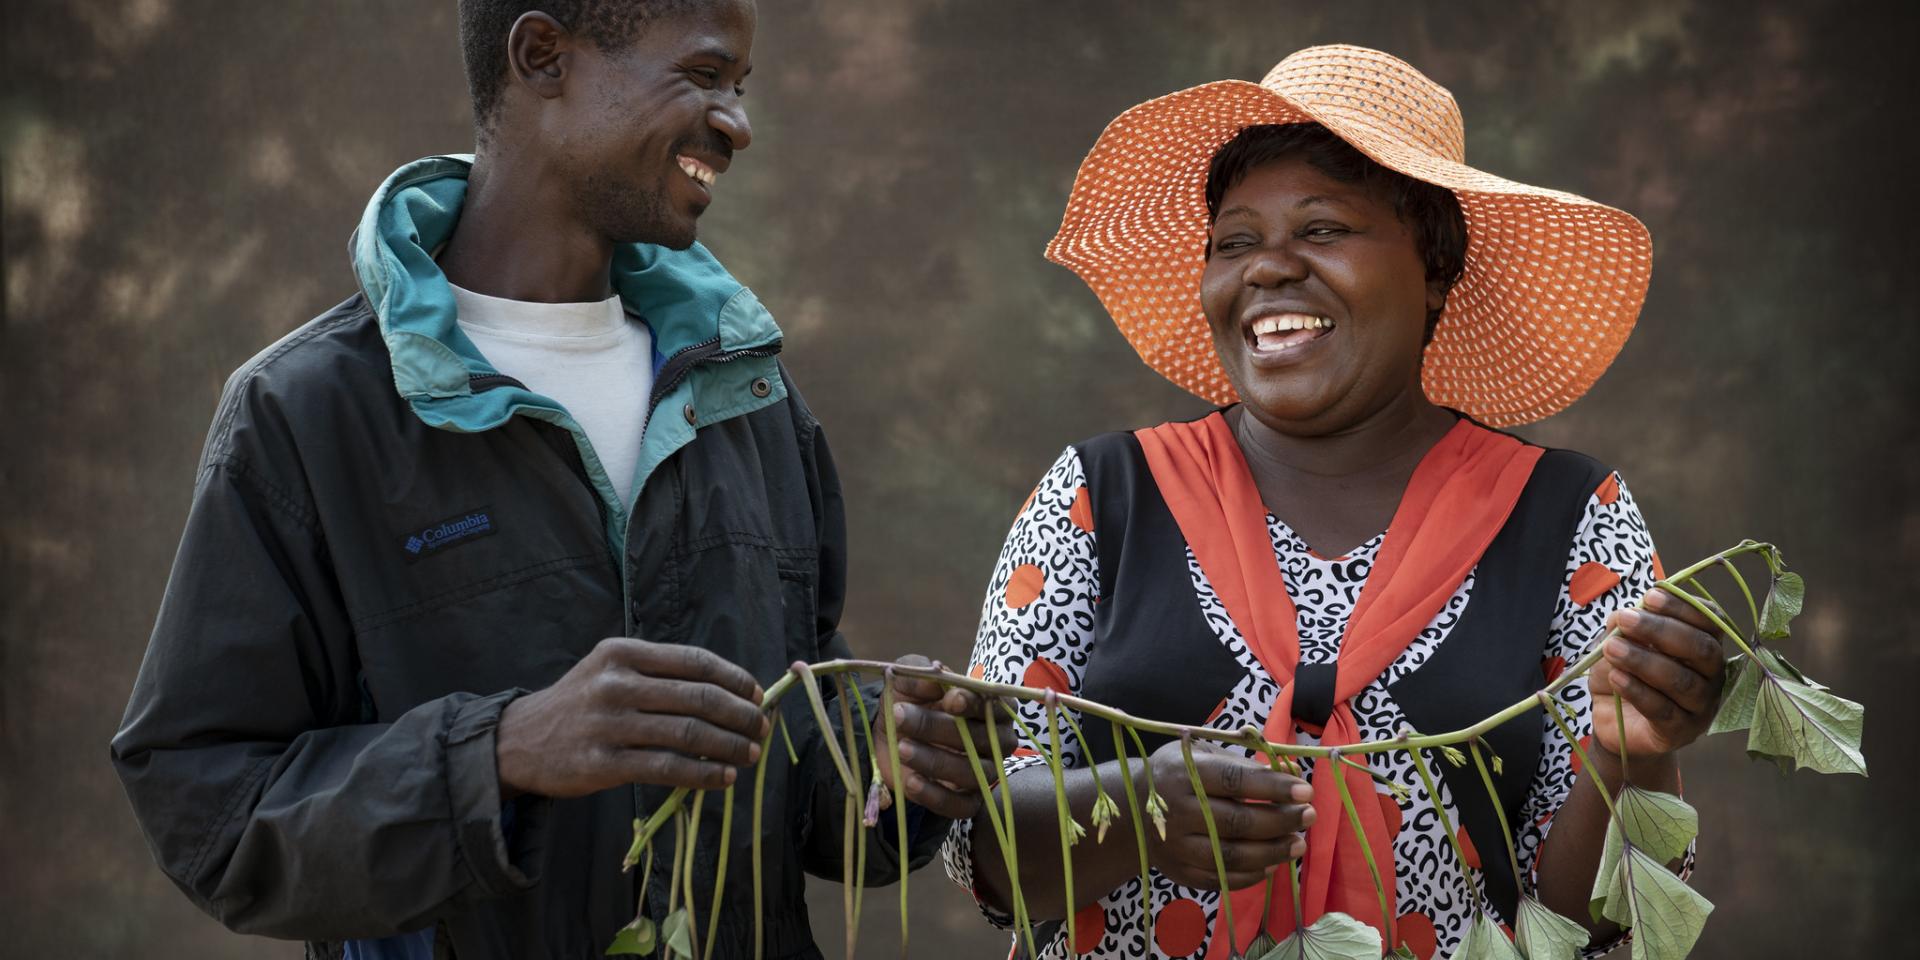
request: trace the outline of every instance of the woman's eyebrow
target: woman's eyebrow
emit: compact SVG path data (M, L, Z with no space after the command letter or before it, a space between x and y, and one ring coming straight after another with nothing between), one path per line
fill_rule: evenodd
M1310 195L1300 199L1295 205L1295 209L1302 209L1317 204L1323 203L1337 206L1352 207L1347 201L1335 195Z
M1243 204L1238 204L1221 211L1215 218L1216 222L1235 216L1248 216L1257 217L1257 212L1250 206Z

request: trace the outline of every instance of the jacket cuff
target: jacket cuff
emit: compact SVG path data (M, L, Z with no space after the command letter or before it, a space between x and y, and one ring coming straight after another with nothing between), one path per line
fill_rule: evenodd
M495 734L501 713L510 702L528 691L515 689L468 701L457 707L450 718L446 736L445 757L452 823L458 848L483 896L499 896L525 891L539 882L535 865L545 841L550 799L526 796L515 800L513 841L510 845L503 829Z

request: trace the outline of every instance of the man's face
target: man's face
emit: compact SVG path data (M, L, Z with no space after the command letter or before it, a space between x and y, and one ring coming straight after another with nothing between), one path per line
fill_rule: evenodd
M757 13L751 0L717 0L647 22L634 42L616 51L603 51L590 43L581 44L574 57L566 95L542 116L539 135L555 147L555 161L572 187L574 215L614 243L645 242L683 250L695 241L697 219L711 201L716 178L727 170L734 152L748 146L752 136L742 100L744 78L751 70L751 51Z

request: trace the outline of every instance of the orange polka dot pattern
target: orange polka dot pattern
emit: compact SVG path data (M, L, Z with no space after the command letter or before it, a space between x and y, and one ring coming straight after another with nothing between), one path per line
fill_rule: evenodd
M1281 61L1260 84L1231 80L1195 86L1131 108L1109 124L1081 165L1059 231L1045 250L1048 259L1073 269L1091 288L1145 363L1174 383L1211 402L1225 404L1239 399L1216 358L1198 296L1208 224L1203 189L1213 153L1248 125L1318 122L1383 166L1455 192L1468 224L1469 240L1464 273L1451 293L1422 368L1427 397L1499 427L1536 421L1564 409L1585 393L1615 358L1635 324L1650 279L1651 243L1647 229L1631 215L1575 195L1506 180L1465 165L1463 122L1451 94L1403 61L1367 47L1332 45L1304 49Z

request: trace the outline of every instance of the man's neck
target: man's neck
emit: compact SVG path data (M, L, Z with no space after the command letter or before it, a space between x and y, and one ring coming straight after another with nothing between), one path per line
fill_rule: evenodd
M515 155L483 153L476 158L456 230L437 259L449 282L474 292L512 300L553 303L599 301L612 295L609 269L613 247L607 239L574 217L569 192L553 173Z

